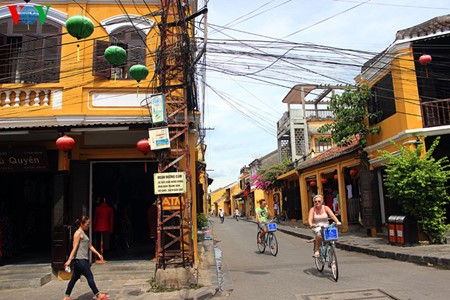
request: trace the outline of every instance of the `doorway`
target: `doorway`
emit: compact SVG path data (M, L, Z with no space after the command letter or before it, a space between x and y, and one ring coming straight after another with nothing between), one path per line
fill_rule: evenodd
M150 236L150 228L156 219L156 215L150 209L156 201L156 196L154 195L153 174L157 172L157 162L147 162L147 173L144 169L144 162L92 162L92 204L93 242L97 250L101 250L101 243L103 239L103 255L105 260L147 260L155 258L155 250L156 238ZM100 221L101 206L106 205L112 209L112 232L108 232L103 228L94 226Z

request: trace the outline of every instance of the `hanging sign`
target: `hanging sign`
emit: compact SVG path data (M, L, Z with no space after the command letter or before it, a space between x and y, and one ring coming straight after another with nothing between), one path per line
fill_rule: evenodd
M180 204L182 209L186 208L185 207L185 204L183 198L178 196L174 196L172 197L162 197L162 209L165 210L180 210Z
M12 173L17 172L36 172L49 171L47 153L45 149L0 149L0 172Z
M151 110L152 124L157 124L166 122L166 114L165 99L165 95L161 94L150 95Z
M154 173L154 195L167 194L180 194L186 192L186 177L185 172L167 172L163 173Z
M50 6L46 6L30 4L18 4L16 5L9 5L7 6L11 14L14 24L18 24L20 20L27 25L31 25L36 23L39 18L40 24L44 24L48 14Z
M164 127L166 128L149 129L149 142L151 150L155 150L162 149L170 148L170 142L169 131L168 127Z

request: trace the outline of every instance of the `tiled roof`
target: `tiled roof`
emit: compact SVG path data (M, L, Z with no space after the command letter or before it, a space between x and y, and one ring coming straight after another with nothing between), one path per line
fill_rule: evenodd
M431 35L431 34L444 33L450 31L450 15L446 15L442 16L439 16L417 25L412 27L397 31L396 40L402 40Z
M303 170L311 167L334 159L345 155L355 151L359 149L360 147L359 143L360 139L359 137L354 137L348 145L340 147L341 146L336 146L321 154L303 162L299 163L296 170Z

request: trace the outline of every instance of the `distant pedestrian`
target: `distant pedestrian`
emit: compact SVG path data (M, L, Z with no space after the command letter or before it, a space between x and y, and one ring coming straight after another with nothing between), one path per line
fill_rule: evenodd
M219 211L219 216L222 224L224 221L224 212L221 208Z
M73 272L72 277L68 284L65 295L64 300L71 300L70 294L81 275L85 276L92 291L98 300L109 298L108 294L100 293L96 286L92 272L90 268L89 257L89 249L101 259L99 260L103 260L102 255L94 248L85 232L90 228L90 220L88 216L83 216L79 219L75 223L78 228L75 232L73 239L73 248L68 259L64 265L67 269L72 263L73 267Z

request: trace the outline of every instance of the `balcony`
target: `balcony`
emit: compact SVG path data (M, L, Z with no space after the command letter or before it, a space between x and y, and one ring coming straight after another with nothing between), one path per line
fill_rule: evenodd
M434 127L439 126L450 125L450 98L445 99L441 99L422 103L421 106L422 111L423 127Z
M49 106L51 97L51 90L47 89L17 89L15 90L0 90L0 107L6 108L7 107L27 107L32 106L36 107L43 106Z

